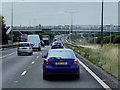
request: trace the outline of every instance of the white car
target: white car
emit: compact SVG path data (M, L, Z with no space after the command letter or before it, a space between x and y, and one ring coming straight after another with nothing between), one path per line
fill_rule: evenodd
M32 47L30 43L28 42L20 42L18 45L17 54L20 55L23 53L26 53L32 55L33 53Z
M31 42L29 43L31 44L33 49L38 49L39 52L41 49L41 45L39 35L28 35L27 42Z

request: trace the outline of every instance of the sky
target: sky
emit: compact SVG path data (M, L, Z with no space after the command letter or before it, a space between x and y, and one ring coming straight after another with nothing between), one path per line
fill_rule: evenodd
M71 19L72 21L73 19L73 24L76 25L100 25L101 21L101 2L14 2L13 5L13 20L14 26L23 25L21 26L31 25L31 26L35 24L36 25L40 24L43 25L66 25L71 24ZM118 24L118 2L104 2L104 24ZM10 24L11 26L11 2L2 2L2 16L4 16L5 23L9 26ZM72 20L71 18L71 16L73 16Z

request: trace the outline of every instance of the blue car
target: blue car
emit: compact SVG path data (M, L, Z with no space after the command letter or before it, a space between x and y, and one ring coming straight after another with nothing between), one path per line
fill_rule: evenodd
M51 49L55 49L64 48L62 43L60 41L56 41L54 42L53 43Z
M67 75L71 75L73 76L74 74L75 78L77 78L78 80L79 76L79 68L78 61L73 51L74 50L68 49L50 49L47 54L48 55L42 57L46 59L43 61L43 79L47 79L49 76L50 75L65 75L63 74Z

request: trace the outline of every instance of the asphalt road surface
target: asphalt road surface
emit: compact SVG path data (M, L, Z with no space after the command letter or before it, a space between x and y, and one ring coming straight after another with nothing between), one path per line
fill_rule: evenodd
M43 74L42 63L44 59L43 60L42 55L45 55L50 48L50 46L47 46L41 49L43 50L40 51L34 51L32 56L28 55L29 56L23 55L25 56L17 56L17 49L4 50L2 53L2 88L103 88L93 76L86 71L86 69L84 69L82 65L78 64L80 65L80 79L74 79L71 77L67 78L69 77L60 76L55 78L53 76L52 79L48 80L43 80Z

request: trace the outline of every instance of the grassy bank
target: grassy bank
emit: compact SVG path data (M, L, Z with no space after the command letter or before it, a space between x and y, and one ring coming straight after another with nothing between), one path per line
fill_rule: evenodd
M73 49L73 50L89 60L93 63L97 65L103 69L107 72L111 74L119 80L120 80L120 73L118 73L118 70L120 70L120 65L118 65L120 62L118 59L118 49L119 51L118 47L120 47L120 45L116 44L109 44L103 45L105 46L101 48L100 45L90 44L86 44L82 45L74 43L73 45L82 46L82 47L84 46L85 48L75 47L68 45L64 45L67 47Z
M6 48L2 48L2 50L13 49L13 48L17 48L19 46L13 46Z
M8 49L17 48L18 46L18 42L14 42L12 46L12 44L5 44L2 46L7 45L6 47L2 47L2 50ZM7 46L8 46L8 47L7 48Z

